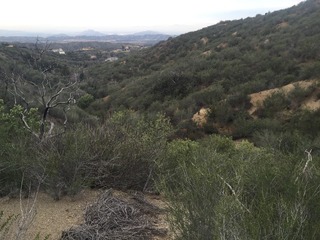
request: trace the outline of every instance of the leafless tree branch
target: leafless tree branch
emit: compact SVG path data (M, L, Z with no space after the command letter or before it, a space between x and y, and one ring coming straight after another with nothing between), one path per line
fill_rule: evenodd
M30 79L26 79L21 75L13 73L10 79L11 88L8 92L14 96L14 103L17 104L21 101L25 108L29 109L30 104L34 102L40 104L41 114L40 126L38 132L33 130L28 124L26 115L22 112L22 121L27 130L35 136L41 141L45 138L55 136L54 131L55 125L53 121L48 121L50 109L64 106L68 106L68 110L71 104L75 103L74 96L77 90L78 78L78 74L74 74L70 76L69 80L65 79L56 80L52 81L50 73L51 75L52 66L42 66L43 59L50 46L48 43L42 45L38 39L35 44L34 51L31 55L33 63L32 67L39 71L42 75L42 81L38 83ZM67 108L63 108L65 119L63 124L64 132L66 128L67 120L65 112Z
M29 125L28 124L25 118L27 117L22 113L21 116L22 114L21 118L24 125L27 130L31 133L37 138L39 138L39 135L33 131Z

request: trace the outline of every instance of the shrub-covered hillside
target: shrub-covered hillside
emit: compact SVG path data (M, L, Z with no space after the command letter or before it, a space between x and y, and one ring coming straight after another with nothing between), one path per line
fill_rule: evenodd
M302 80L319 79L320 73L320 48L318 44L320 37L320 3L316 0L308 0L288 9L244 19L233 21L225 21L198 31L185 34L160 43L149 49L135 53L120 61L112 63L106 63L92 67L87 73L88 81L85 89L98 100L87 109L92 113L102 115L107 111L112 111L122 108L127 108L142 111L163 111L181 131L180 136L199 136L199 132L221 132L231 134L236 137L251 137L252 130L239 132L235 130L249 127L238 124L244 120L250 121L254 119L246 113L250 106L250 99L247 95L264 90L279 87ZM203 129L198 129L191 121L192 116L202 108L210 108L209 118ZM297 109L292 109L293 101L284 98L276 111L268 116L260 116L260 118L282 121L290 119L286 118L274 117L283 110L292 110L296 113ZM316 80L313 89L309 94L316 94L318 88ZM258 123L259 127L266 123Z
M104 63L84 59L82 54L54 55L45 45L29 47L0 44L0 197L29 197L40 191L48 193L57 201L66 195L75 196L85 188L115 189L162 194L167 203L167 219L174 239L320 239L320 46L320 0L308 0L288 9L241 20L221 22L213 26L161 42L153 47L132 52L122 51L118 58ZM113 198L110 191L101 203L97 201L86 215L85 223L64 233L60 239L151 239L155 223L144 214L158 215L143 198L135 197L135 205ZM34 217L27 208L27 221L23 220L25 214L5 218L0 208L0 239L11 239L7 233L25 234ZM106 217L113 222L105 233ZM15 229L13 224L18 218L19 228ZM32 204L30 210L35 211L36 205ZM155 236L167 233L156 231ZM136 208L137 204L148 208Z

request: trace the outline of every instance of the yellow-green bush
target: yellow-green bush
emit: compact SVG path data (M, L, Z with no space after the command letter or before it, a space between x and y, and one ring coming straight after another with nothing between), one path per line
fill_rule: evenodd
M310 161L310 155L303 157L303 153L298 155L284 154L279 151L257 148L247 142L233 143L231 139L217 136L212 136L198 143L181 141L171 143L166 157L159 165L162 176L159 181L159 187L164 193L169 202L169 221L177 239L316 239L320 237L319 222L320 207L319 184L320 180L319 163L314 160ZM320 158L315 154L314 158Z

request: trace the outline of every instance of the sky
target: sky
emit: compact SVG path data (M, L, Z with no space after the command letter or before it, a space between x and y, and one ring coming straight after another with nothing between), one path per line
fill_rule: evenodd
M106 33L130 33L148 30L158 31L163 33L178 34L197 30L207 26L213 25L222 20L231 20L250 17L260 14L290 7L298 4L302 0L191 0L92 0L6 0L1 2L0 27L1 30L11 30L30 31L58 33L71 32L77 32L92 29Z

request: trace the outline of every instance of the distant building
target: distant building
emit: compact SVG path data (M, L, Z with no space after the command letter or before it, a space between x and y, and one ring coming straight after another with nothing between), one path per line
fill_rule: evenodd
M61 55L65 55L66 54L64 50L61 48L57 49L52 49L52 52L57 53Z
M118 60L120 58L116 57L110 57L106 59L105 62L113 62Z
M90 55L90 59L92 60L96 60L97 58L97 56L95 55Z
M91 47L85 47L80 49L82 51L91 51L95 49Z

